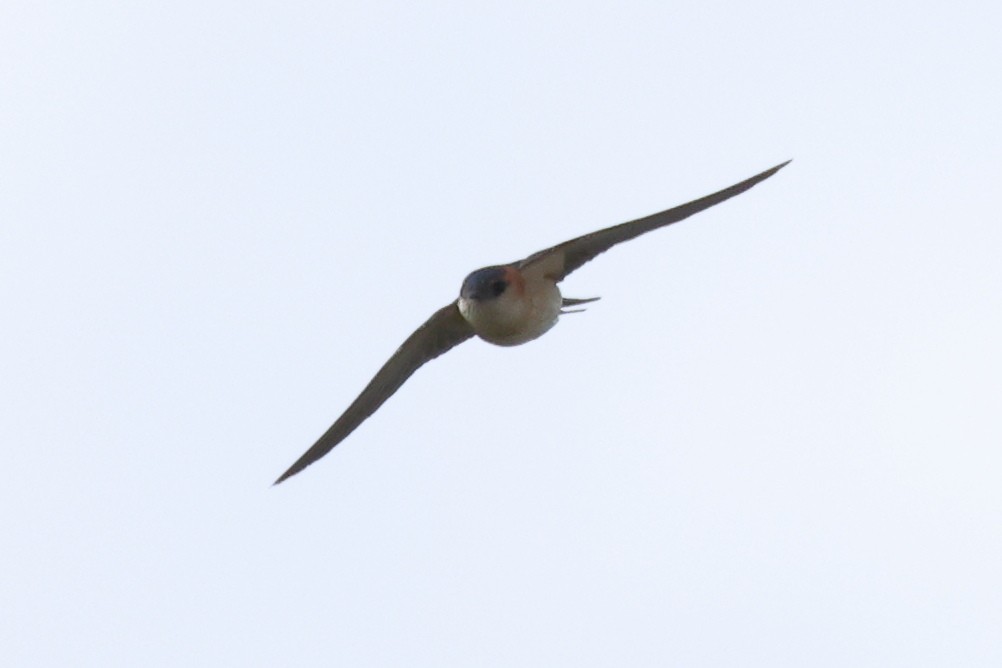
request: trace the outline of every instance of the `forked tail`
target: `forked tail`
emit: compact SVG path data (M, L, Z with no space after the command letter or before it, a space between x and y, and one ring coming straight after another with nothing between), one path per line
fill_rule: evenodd
M568 298L562 298L562 308L565 308L569 306L576 306L599 300L599 297L582 299ZM561 314L584 312L585 309L574 309L572 310L561 310Z

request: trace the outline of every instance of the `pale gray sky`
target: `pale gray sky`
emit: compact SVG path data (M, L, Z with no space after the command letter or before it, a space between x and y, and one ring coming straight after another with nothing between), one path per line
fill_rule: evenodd
M997 193L1002 175L999 3L458 3L97 2L5 2L0 11L0 366L0 522L0 664L14 666L1002 666L1002 232ZM332 422L397 345L433 311L455 297L467 272L712 192L791 157L790 167L737 199L607 253L565 281L565 295L604 298L533 344L506 350L473 340L424 368L367 423L322 461L276 489L269 486Z

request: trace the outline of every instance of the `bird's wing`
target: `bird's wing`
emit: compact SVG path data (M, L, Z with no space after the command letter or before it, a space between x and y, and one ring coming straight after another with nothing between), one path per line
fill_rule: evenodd
M774 174L790 162L787 161L748 179L712 194L662 212L587 234L533 254L516 264L520 270L542 271L546 276L558 282L590 260L615 245L664 226L680 221L696 213L720 203L745 191Z
M286 471L276 480L277 484L302 470L325 455L346 437L382 405L419 367L473 336L472 328L459 312L458 305L454 302L439 310L432 316L407 339L376 374L356 399L318 441L311 447Z

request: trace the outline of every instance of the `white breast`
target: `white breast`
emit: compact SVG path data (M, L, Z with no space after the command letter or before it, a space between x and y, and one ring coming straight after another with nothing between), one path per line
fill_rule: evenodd
M458 304L461 313L472 326L479 337L496 345L509 346L519 345L539 337L556 324L562 305L562 299L559 289L552 281L544 279L526 284L524 292L520 294L514 289L510 289L497 298L487 301L477 301L460 298Z

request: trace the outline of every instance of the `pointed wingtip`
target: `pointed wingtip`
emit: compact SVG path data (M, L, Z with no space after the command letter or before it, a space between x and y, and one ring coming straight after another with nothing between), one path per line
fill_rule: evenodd
M285 472L273 482L271 486L273 487L278 485L299 471L293 466Z
M739 185L746 186L741 190L745 190L770 177L777 173L780 170L792 162L791 158L751 178Z

